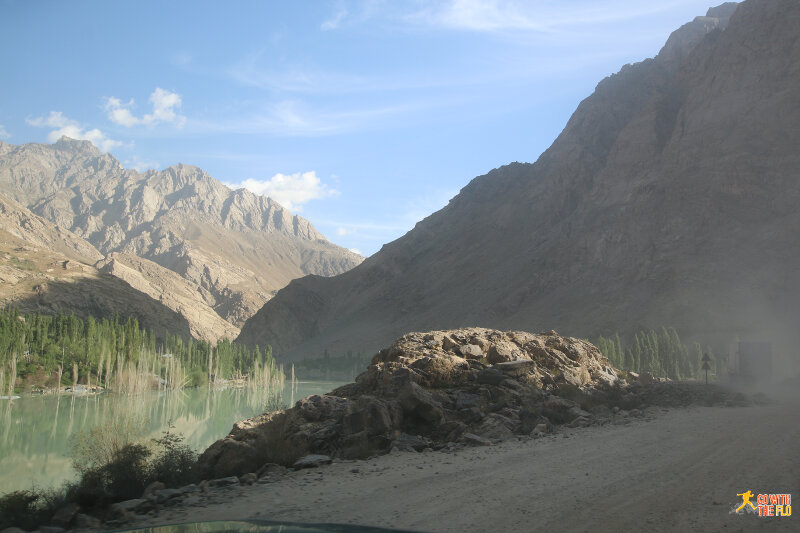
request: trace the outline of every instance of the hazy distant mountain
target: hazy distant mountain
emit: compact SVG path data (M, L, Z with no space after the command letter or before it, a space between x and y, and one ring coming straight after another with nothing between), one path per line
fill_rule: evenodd
M307 220L292 214L270 199L242 190L232 191L197 167L178 165L159 171L138 172L124 169L114 157L102 153L89 142L63 138L53 145L35 144L13 146L0 141L0 190L38 215L88 241L105 258L96 266L118 277L185 316L192 323L192 333L206 339L237 335L240 325L289 280L308 274L337 275L360 263L362 257L328 242Z
M556 141L534 164L513 163L476 178L442 209L351 271L331 279L309 276L292 282L244 325L239 340L249 344L270 342L280 357L299 357L377 349L406 331L478 326L533 331L553 328L568 335L586 335L672 325L684 332L724 341L736 335L766 337L790 330L795 336L800 315L800 36L800 3L795 0L750 0L739 5L727 3L675 31L657 57L626 67L599 83L594 93L581 103Z

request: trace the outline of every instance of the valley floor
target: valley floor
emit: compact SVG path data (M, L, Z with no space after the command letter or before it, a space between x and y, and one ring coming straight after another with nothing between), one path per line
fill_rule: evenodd
M767 405L750 407L693 407L685 409L656 410L654 418L634 420L629 424L563 430L552 436L450 452L396 453L365 461L335 463L327 467L290 473L276 483L215 490L192 505L165 509L135 526L205 520L258 518L268 520L348 523L434 532L495 531L797 531L797 517L764 517L730 514L743 500L737 493L788 493L800 499L800 436L799 401L783 399Z

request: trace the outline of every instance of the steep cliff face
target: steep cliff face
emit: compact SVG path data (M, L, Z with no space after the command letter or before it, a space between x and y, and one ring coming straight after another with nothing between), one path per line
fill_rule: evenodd
M291 358L355 350L371 351L406 331L469 326L562 331L578 336L670 324L686 332L727 341L735 335L768 335L797 322L800 287L800 212L796 207L800 198L800 37L800 4L787 0L749 0L739 5L727 3L675 31L657 57L627 67L599 83L594 93L581 103L554 144L533 164L512 163L473 180L449 204L351 271L331 279L308 277L293 281L243 326L239 340L252 344L268 339L279 356Z
M335 275L352 268L363 258L328 242L306 219L293 215L273 200L242 190L232 191L197 167L178 165L159 171L138 172L124 169L114 157L102 153L89 142L63 138L53 145L29 144L17 147L0 142L0 190L43 218L87 241L107 258L101 266L110 273L125 273L123 279L134 280L126 265L148 280L146 293L165 295L182 314L195 307L194 331L203 331L202 338L210 339L238 334L238 327L290 280L308 274ZM172 301L180 294L181 304ZM210 319L204 326L202 316Z

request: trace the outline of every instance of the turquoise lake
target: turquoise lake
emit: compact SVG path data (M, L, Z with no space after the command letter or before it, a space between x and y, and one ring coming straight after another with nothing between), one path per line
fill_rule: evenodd
M25 396L14 400L0 399L0 495L14 490L56 486L75 477L69 456L70 437L118 417L142 420L144 424L142 439L158 438L168 428L183 435L190 446L199 452L216 440L227 435L235 422L263 413L270 401L267 391L243 388L237 389L209 389L203 388L129 395L117 395L110 393L95 395L59 395ZM301 381L291 387L288 383L282 391L282 402L288 406L308 395L326 393L339 386L341 382L317 381Z

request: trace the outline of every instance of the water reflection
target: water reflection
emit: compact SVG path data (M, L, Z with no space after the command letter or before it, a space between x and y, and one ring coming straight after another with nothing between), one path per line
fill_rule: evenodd
M202 450L217 439L227 434L235 422L264 412L269 404L274 404L274 395L263 389L245 389L193 389L150 393L126 396L113 394L62 396L35 396L12 400L0 400L0 413L2 424L0 432L0 494L19 489L58 485L74 476L68 454L70 436L80 431L85 431L112 419L141 419L147 421L144 438L155 438L171 425L186 438L186 442L196 450ZM287 405L307 395L325 393L340 385L339 382L318 382L299 382L294 388L288 382L282 395Z

